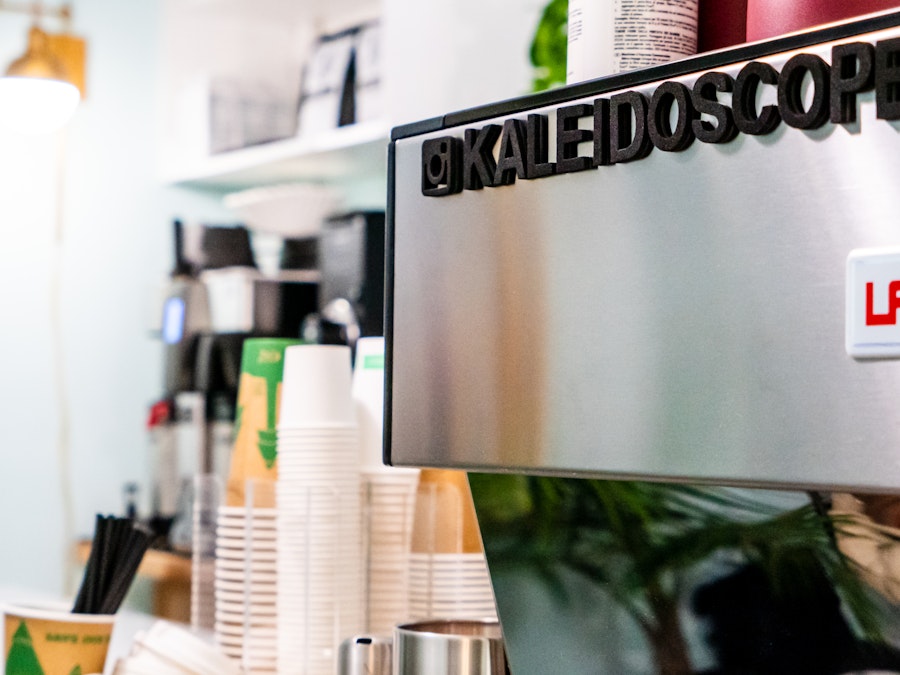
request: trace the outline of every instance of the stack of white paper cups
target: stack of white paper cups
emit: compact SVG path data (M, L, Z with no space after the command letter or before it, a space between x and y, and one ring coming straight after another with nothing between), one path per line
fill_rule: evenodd
M391 635L396 625L409 619L409 605L408 601L409 579L407 566L410 549L419 470L385 466L382 459L384 396L384 339L379 337L361 338L357 343L353 375L353 392L360 432L363 502L363 538L365 543L366 599L365 613L366 629L369 633Z
M220 506L218 510L215 567L215 638L222 651L240 664L246 673L276 673L277 590L276 577L276 510L271 507L254 507L254 490L252 486L247 489L248 502L246 506ZM271 487L260 486L262 491L271 493ZM271 502L271 495L264 501Z
M465 472L427 469L421 472L417 495L409 569L410 618L416 620L441 618L448 619L496 619L496 608L485 555L481 543L474 507Z
M286 349L278 437L277 525L278 617L277 656L278 672L284 675L334 673L341 639L363 630L363 590L358 429L351 394L351 359L348 347L324 345L301 345Z

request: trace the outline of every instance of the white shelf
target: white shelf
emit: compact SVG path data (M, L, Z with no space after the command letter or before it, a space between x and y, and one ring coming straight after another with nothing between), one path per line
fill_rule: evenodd
M172 172L164 177L166 183L177 186L231 191L278 183L304 181L334 184L344 184L362 180L386 179L387 170L386 163L389 129L385 122L368 122L345 127L307 137L301 136L211 156L191 166L180 166L178 172Z

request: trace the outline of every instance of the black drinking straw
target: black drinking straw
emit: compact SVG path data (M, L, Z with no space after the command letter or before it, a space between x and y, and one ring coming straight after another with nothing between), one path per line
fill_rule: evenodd
M85 613L96 613L96 608L102 600L106 592L108 571L114 558L114 530L112 518L108 517L103 519L101 523L101 532L98 545L100 546L99 563L95 571L96 575L92 593L90 597L89 610Z
M123 536L123 546L113 575L111 575L109 587L101 604L98 613L105 614L114 614L119 608L133 581L145 553L153 539L152 533L135 528L128 533L127 539Z
M113 614L118 610L133 581L143 557L153 540L153 533L125 518L105 517L98 514L90 553L85 569L83 580L73 608L73 613L88 614Z
M90 601L90 597L93 593L94 581L94 571L99 564L98 560L100 547L96 544L100 534L103 517L98 513L95 522L95 529L94 538L86 565L83 580L77 596L73 610L74 613L85 613Z

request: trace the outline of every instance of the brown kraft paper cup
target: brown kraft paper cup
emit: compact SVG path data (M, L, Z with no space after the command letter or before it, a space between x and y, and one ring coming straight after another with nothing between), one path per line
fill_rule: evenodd
M103 672L114 623L115 615L74 614L52 606L23 604L4 606L5 645L4 650L6 675L84 675Z
M245 481L275 481L277 477L277 457L276 430L282 380L285 348L302 343L298 340L271 338L252 338L244 342L238 391L236 432L226 493L226 505L231 506L245 506ZM274 503L261 503L256 499L255 507L273 507Z

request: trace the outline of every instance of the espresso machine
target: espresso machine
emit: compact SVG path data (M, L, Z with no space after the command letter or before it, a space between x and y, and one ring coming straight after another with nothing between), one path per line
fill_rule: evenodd
M393 129L389 148L385 435L386 461L392 465L467 470L512 673L627 674L900 673L900 477L897 448L900 444L900 252L898 135L899 10L457 112Z

